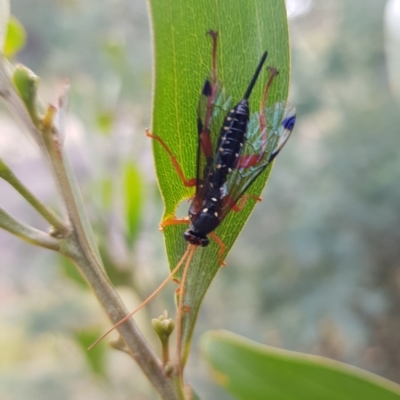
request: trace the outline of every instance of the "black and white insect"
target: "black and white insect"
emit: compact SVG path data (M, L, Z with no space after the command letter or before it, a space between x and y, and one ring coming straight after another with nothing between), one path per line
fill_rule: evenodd
M260 104L260 111L250 114L249 98L267 58L267 51L263 54L242 99L234 107L231 96L226 95L223 86L219 84L217 77L217 32L211 30L207 33L212 37L212 69L210 77L206 79L202 89L197 111L197 130L198 142L196 158L196 178L186 179L177 159L161 137L147 130L146 135L162 145L169 155L173 166L185 187L195 187L195 191L189 210L189 218L172 218L162 222L161 229L178 224L189 224L189 228L184 233L184 239L190 244L178 264L159 288L136 309L121 320L98 339L91 347L96 344L114 329L121 325L156 296L159 292L178 271L185 262L185 267L180 281L177 325L179 370L182 375L181 340L181 326L182 314L186 309L183 304L184 290L187 272L196 248L200 246L204 247L209 244L208 235L220 245L219 261L222 265L226 247L213 231L220 225L231 210L240 212L248 198L260 198L245 193L277 156L286 143L294 127L296 116L295 109L286 102L279 102L267 108L267 99L270 88L278 73L277 68L269 67L269 75Z
M195 186L195 193L189 209L189 219L172 218L161 223L162 228L177 224L189 224L189 228L184 233L184 237L191 245L206 247L209 243L208 234L219 244L221 263L225 248L223 243L214 232L231 210L238 211L243 208L247 198L255 196L246 195L246 191L271 162L275 159L289 138L295 123L295 109L285 102L279 102L270 107L266 107L268 93L272 83L279 72L274 68L269 68L270 75L265 88L259 111L250 115L249 98L267 57L267 51L263 54L247 89L243 97L235 106L231 106L232 98L226 95L224 89L218 82L216 61L217 45L217 32L211 30L207 33L212 37L212 74L204 83L198 106L197 126L198 142L196 170L196 178L186 179L176 158L161 137L147 131L147 135L160 143L167 151L176 170L184 185L188 187ZM224 110L228 110L224 115Z

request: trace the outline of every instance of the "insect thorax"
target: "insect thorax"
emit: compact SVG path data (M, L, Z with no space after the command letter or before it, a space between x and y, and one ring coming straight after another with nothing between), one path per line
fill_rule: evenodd
M203 237L216 229L220 222L219 217L219 212L221 208L221 191L216 187L211 186L209 191L201 206L200 211L196 212L195 207L191 207L189 211L189 215L191 223L190 229L193 234Z

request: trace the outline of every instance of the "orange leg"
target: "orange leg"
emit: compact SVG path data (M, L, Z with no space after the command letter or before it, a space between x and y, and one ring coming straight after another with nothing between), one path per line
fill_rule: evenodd
M212 239L217 243L220 248L219 253L219 261L221 266L225 266L226 264L223 260L224 253L226 252L226 247L222 240L213 232L212 232L209 234Z
M267 124L266 118L265 111L267 104L267 99L269 90L272 83L275 78L279 73L275 67L269 67L270 76L266 85L266 87L263 94L263 98L260 107L260 119L259 117L260 124L260 128L261 132L265 133L266 132ZM264 139L267 140L266 136Z
M263 98L260 107L260 115L259 119L260 125L260 129L262 133L262 152L260 153L264 153L267 143L267 125L266 112L265 112L267 104L267 101L269 90L273 81L278 74L279 74L278 70L274 67L269 67L270 76L267 83L265 90L263 94Z
M211 124L214 107L215 99L218 87L217 80L217 67L216 63L217 47L217 41L218 33L215 31L211 30L206 33L211 36L213 41L212 52L212 82L208 79L205 81L201 95L207 98L204 120L198 119L198 129L199 141L203 152L206 158L212 158L214 154L212 141L210 135Z
M262 201L262 198L258 196L250 194L246 194L242 196L237 203L232 206L232 210L235 212L239 212L239 211L243 210L244 207L246 203L249 198L258 201Z
M185 252L186 262L182 274L180 287L179 288L178 300L177 321L177 360L179 377L183 387L183 373L184 363L182 359L182 315L188 311L188 306L184 306L184 296L186 280L190 265L193 257L196 250L196 246L189 245L186 254Z
M182 310L182 312L187 313L189 313L191 311L191 307L189 306L183 305Z
M150 130L146 129L146 136L147 136L159 142L167 152L170 157L172 163L179 177L183 183L185 187L192 187L196 186L197 181L196 178L188 179L186 179L177 159L176 158L171 151L165 142L157 135L151 133Z
M248 199L253 199L258 201L262 201L262 198L258 196L250 194L245 194L240 198L238 202L234 203L232 199L228 196L227 195L224 199L224 207L228 207L234 211L235 212L237 212L242 211Z
M186 224L187 226L190 222L189 219L185 217L186 218L180 218L172 217L160 223L160 230L163 231L166 227L176 225Z

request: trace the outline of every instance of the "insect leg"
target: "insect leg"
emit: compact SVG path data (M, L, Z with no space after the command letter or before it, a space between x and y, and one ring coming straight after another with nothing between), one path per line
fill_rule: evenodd
M212 71L213 87L217 88L216 87L217 81L217 67L216 63L217 49L217 42L218 32L213 30L210 30L206 33L211 36L213 41L212 54ZM214 94L215 96L215 91Z
M196 178L188 179L186 179L177 159L176 158L171 151L165 142L158 135L152 134L147 128L146 131L146 136L147 136L159 142L167 152L170 157L172 163L178 175L185 187L191 187L196 186Z
M186 262L184 268L179 289L178 299L177 320L177 365L179 377L181 381L182 386L184 386L183 377L184 360L182 358L182 316L185 311L184 300L185 287L186 281L187 276L192 259L196 250L197 246L189 245L187 250L185 254L186 258Z
M213 232L212 232L209 234L212 239L217 243L220 248L219 253L219 261L221 266L225 266L226 265L224 261L223 260L224 253L226 252L226 247L222 240Z
M163 231L166 227L176 225L185 224L189 224L190 222L187 217L183 218L180 218L172 217L160 223L160 230Z
M259 119L260 123L260 129L262 133L262 153L264 153L266 148L267 142L267 124L266 111L267 101L269 90L273 81L278 74L279 74L278 70L274 67L269 67L268 70L269 68L270 75L265 89L263 94L263 98L260 107L260 115Z
M213 151L212 142L210 136L211 120L215 102L215 99L218 87L217 76L217 65L216 61L217 53L217 42L218 32L211 30L206 33L212 37L213 44L212 49L212 66L211 83L210 79L206 79L202 90L202 94L207 100L204 121L202 121L200 108L199 107L198 130L199 138L203 152L206 158L213 158Z
M253 199L260 202L262 201L262 198L258 196L250 194L246 194L242 196L237 203L233 205L231 209L235 212L240 212L244 208L246 203L248 199Z

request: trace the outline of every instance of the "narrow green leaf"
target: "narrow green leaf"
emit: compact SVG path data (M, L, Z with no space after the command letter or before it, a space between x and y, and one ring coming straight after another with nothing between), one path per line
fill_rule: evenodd
M60 255L58 260L58 264L60 267L65 276L70 279L82 289L84 290L88 289L88 286L86 281L71 260L65 257Z
M0 0L0 53L3 53L3 50L6 38L7 30L7 25L9 18L9 14L10 10L9 5L9 1L7 0Z
M202 350L214 371L214 376L217 381L239 399L248 400L303 400L377 400L400 400L400 386L394 383L362 370L345 364L324 358L264 346L226 331L206 333L202 339Z
M7 58L11 58L26 45L26 34L24 28L20 22L14 17L10 16L8 23L7 32L6 38L4 46L4 54Z
M81 222L87 239L90 247L94 254L99 264L99 265L103 265L101 256L98 248L97 241L90 222L85 209L84 204L79 186L74 173L68 161L67 157L64 157L63 160L64 165L72 191L73 192L79 214L79 217Z
M129 243L131 244L135 238L139 225L141 212L143 188L141 175L136 166L131 163L127 163L124 169L124 190L125 210L126 224Z
M106 364L105 360L106 354L105 346L103 344L99 344L89 351L87 351L88 347L98 338L99 334L99 330L86 330L84 331L77 331L74 335L77 343L79 344L83 351L82 353L84 356L92 372L97 375L101 376L102 379L107 380Z
M155 56L155 85L152 128L154 133L162 137L175 155L187 178L193 178L195 174L197 139L196 114L198 101L202 86L211 69L211 40L205 33L211 29L219 31L217 60L219 79L236 102L241 99L263 51L268 50L267 64L278 68L280 75L274 83L268 103L286 99L288 93L289 75L289 60L288 33L285 5L284 0L249 0L245 2L229 0L201 0L194 2L183 0L150 0ZM197 250L189 272L184 303L192 310L185 314L183 322L183 341L187 351L201 301L208 287L220 266L218 255L219 248L214 242L206 248ZM178 203L193 194L193 190L184 187L172 165L169 156L158 143L154 143L154 151L157 174L165 206L164 220L174 215ZM215 232L230 250L255 204L252 199L240 213L232 212ZM171 270L175 266L185 251L187 244L181 236L186 226L179 225L165 228L165 241ZM251 110L255 111L259 109L262 91L267 79L267 71L265 67L250 99ZM250 192L259 195L264 186L270 170L269 167L251 188Z
M42 118L41 111L39 110L38 97L38 90L40 79L35 73L28 68L23 65L17 65L14 69L12 78L14 85L17 90L27 109L32 119L32 121L37 127Z

